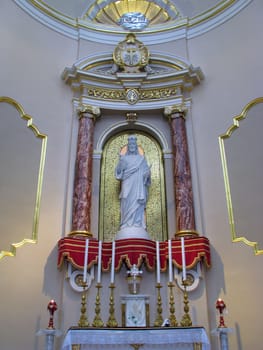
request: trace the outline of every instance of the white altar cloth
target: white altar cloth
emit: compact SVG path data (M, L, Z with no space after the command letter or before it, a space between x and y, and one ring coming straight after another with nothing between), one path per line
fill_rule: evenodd
M83 328L72 327L68 331L64 339L61 350L71 350L74 344L81 344L81 350L85 349L94 350L131 350L134 348L132 344L141 344L141 350L159 349L161 350L188 349L194 349L194 344L202 344L202 350L210 350L210 344L206 333L204 327L199 327L175 328L171 327L153 328L99 328Z

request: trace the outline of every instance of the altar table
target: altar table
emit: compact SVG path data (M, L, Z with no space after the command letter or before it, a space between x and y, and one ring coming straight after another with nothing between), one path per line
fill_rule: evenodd
M61 350L70 350L75 349L86 350L172 350L195 349L210 350L210 344L205 329L202 327L197 327L175 328L171 327L153 328L98 328L85 328L72 327L68 331L64 339Z

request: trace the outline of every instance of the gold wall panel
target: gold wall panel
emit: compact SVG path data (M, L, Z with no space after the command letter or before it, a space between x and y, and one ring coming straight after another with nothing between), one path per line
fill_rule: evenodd
M120 219L120 204L119 199L120 185L119 181L115 179L115 168L119 159L119 154L122 147L127 144L128 135L132 134L136 134L137 138L138 146L141 146L143 150L148 163L151 167L151 185L149 189L149 197L146 210L146 217L147 231L153 239L163 240L167 239L167 227L164 182L164 172L161 148L157 141L150 136L139 132L129 132L125 131L112 137L105 145L103 152L101 168L101 184L100 207L100 221L99 226L100 230L99 237L105 241L112 241L119 229Z
M0 97L0 161L1 165L0 170L0 259L6 256L15 256L17 248L22 246L27 243L36 243L38 236L38 227L42 184L46 149L47 135L41 134L33 122L32 117L25 113L21 105L10 97Z
M244 108L241 113L233 118L233 124L228 128L226 132L219 137L219 141L226 193L226 196L231 233L233 242L242 242L253 248L255 255L263 254L263 224L262 220L263 212L263 188L262 184L263 176L263 142L262 138L263 122L263 96L248 103Z

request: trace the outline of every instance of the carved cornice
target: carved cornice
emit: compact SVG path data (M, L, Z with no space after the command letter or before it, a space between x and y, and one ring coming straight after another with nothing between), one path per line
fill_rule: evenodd
M203 73L199 67L195 67L175 57L170 57L157 54L151 54L151 58L144 68L136 65L128 69L119 66L112 60L112 53L102 56L87 58L80 60L70 68L65 68L61 78L74 90L75 97L86 104L109 109L125 109L131 106L136 110L142 109L151 109L180 104L185 100L189 99L189 95L195 85L198 85L203 78ZM137 51L131 53L135 55Z

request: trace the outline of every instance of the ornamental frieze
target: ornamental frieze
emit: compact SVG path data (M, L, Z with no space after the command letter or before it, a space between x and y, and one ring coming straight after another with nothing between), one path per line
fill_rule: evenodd
M176 96L177 92L177 88L175 87L166 87L168 88L150 89L146 90L146 89L141 91L140 95L140 99L142 100L159 99L170 98L168 97Z
M137 95L138 95L136 99L133 99L133 101L144 100L148 100L165 99L177 96L178 90L176 87L165 87L167 88L149 89L144 89L136 90ZM90 87L92 88L88 88L88 96L97 99L111 100L120 101L127 100L127 91L123 89L113 90L112 89L94 88ZM132 90L128 90L129 93Z
M103 88L89 88L87 93L89 97L93 97L97 99L114 100L125 100L126 98L126 92L123 90L101 89Z

